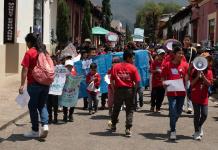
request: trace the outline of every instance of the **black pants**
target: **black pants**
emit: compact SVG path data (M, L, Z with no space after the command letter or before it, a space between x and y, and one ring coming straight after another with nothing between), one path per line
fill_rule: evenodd
M206 105L202 105L193 103L194 113L194 124L195 132L199 132L199 130L202 126L206 120L208 115L208 106Z
M68 113L68 107L63 107L63 111L64 117L67 117ZM76 107L70 107L69 112L69 117L73 117L72 116L74 112L74 108Z
M94 111L97 111L98 109L98 103L97 94L95 93L89 93L89 101L88 99L89 105L89 111L92 111L94 107Z
M105 107L106 101L106 100L108 97L108 93L102 93L101 98L101 106L104 107Z
M88 108L88 97L84 97L83 99L84 103L84 108Z
M135 92L134 88L117 88L116 90L115 88L114 99L114 106L112 114L112 124L115 125L116 125L117 121L120 111L121 107L125 101L126 109L126 128L129 129L132 127L133 117L133 113L135 106Z
M160 109L162 105L163 99L164 101L165 89L162 87L154 87L152 88L151 97L151 107L156 107L156 109Z
M49 115L49 119L51 120L53 115L52 114L52 109L54 113L54 118L57 118L58 114L58 96L54 95L48 95L47 106L48 113Z

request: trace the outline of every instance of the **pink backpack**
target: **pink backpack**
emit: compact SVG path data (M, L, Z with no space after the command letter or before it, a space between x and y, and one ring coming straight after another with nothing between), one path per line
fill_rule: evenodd
M50 85L54 80L55 74L54 65L52 60L50 56L48 55L50 54L46 54L42 52L40 54L39 52L37 63L32 72L32 74L35 80L39 83L43 85Z

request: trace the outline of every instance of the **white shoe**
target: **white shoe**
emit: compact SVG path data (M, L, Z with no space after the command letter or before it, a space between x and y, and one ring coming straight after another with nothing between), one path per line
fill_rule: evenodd
M39 136L39 132L31 131L30 131L26 133L25 132L24 137L31 138L38 138Z
M201 137L203 137L204 133L203 134L203 129L201 128L200 127L199 132Z
M193 135L193 139L196 140L201 140L200 132L195 132Z
M48 125L44 125L42 128L41 135L40 133L40 138L46 138L48 134L48 130L49 131Z
M176 132L170 132L170 140L176 140Z

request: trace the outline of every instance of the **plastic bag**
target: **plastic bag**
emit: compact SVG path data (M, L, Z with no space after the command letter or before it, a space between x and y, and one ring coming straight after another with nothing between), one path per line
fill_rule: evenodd
M27 91L27 89L24 89L24 90L23 94L19 94L16 98L16 101L18 105L22 108L23 108L28 105L28 103L30 99L30 97Z

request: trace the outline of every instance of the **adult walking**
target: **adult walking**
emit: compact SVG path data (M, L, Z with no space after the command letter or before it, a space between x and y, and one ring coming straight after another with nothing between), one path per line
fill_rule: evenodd
M49 90L49 86L40 84L35 80L32 74L34 67L37 65L38 55L40 52L47 53L46 48L41 45L38 41L36 36L32 33L29 33L25 38L26 44L29 49L25 54L25 55L22 62L21 85L19 89L19 93L21 94L23 93L26 79L27 79L27 90L29 94L30 98L28 105L32 126L32 130L31 131L24 134L25 137L35 138L38 137L42 138L46 138L48 133L48 114L46 104L47 99ZM42 129L41 133L39 132L38 111L41 121Z
M126 128L125 133L126 131L126 136L129 137L131 136L131 132L130 130L132 126L133 118L133 113L135 106L135 93L140 81L140 77L136 67L133 64L133 58L134 54L132 50L125 50L123 54L123 56L124 62L119 63L114 65L112 68L111 75L111 85L112 89L114 92L114 106L112 114L112 121L111 130L115 132L116 130L116 124L118 120L119 113L122 106L124 102L126 106Z
M188 70L188 65L186 62L182 61L184 54L182 48L177 46L173 50L174 56L173 54L172 60L169 61L165 63L162 72L163 84L165 87L169 87L167 88L167 95L169 103L170 126L170 139L172 140L176 140L176 124L181 114L183 109L184 101L186 94L185 89L183 84L185 84L185 80ZM176 89L174 88L168 89L170 87L167 86L172 86L173 87L177 85L180 84L181 88L182 89ZM168 83L164 81L171 81L171 83ZM181 82L178 82L182 80L182 84Z
M190 72L192 69L193 68L191 64L192 64L192 62L197 55L197 51L193 46L192 48L191 36L187 35L184 38L183 43L183 47L184 55L188 64L189 64L189 68L190 66L188 73L188 79L190 75ZM187 94L186 103L185 101L186 108L187 110L185 111L189 114L193 113L192 112L192 102L190 98L191 98L191 93L190 80L188 80L186 84Z

